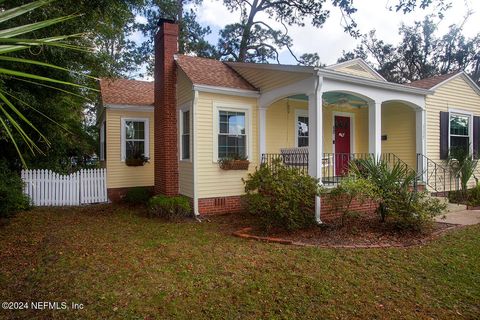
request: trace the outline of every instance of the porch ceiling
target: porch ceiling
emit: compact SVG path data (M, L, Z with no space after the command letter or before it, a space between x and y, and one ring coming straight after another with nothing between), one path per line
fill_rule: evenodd
M352 94L340 92L328 92L323 94L323 104L329 105L348 104L354 107L358 107L359 108L364 107L368 107L368 102ZM297 95L291 96L289 98L297 100L308 101L308 96L301 94Z

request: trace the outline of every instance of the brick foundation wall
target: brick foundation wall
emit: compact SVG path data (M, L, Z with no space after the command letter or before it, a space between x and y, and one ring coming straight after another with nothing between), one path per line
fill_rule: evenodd
M108 188L107 191L107 195L109 200L114 203L118 203L122 201L130 187L124 187L122 188ZM149 189L152 194L153 194L154 188L153 186L144 186L144 187Z
M341 217L342 212L336 211L336 206L334 202L327 196L323 196L321 202L321 218L322 222L329 222L337 219ZM350 206L350 211L359 212L374 213L378 206L377 202L369 201L361 202L354 199Z
M242 196L231 196L227 197L222 197L204 198L198 199L199 215L212 215L243 212L245 209L245 205L242 200ZM328 196L323 196L321 202L321 220L324 222L329 222L339 218L342 213L336 211L336 205L330 200ZM361 202L353 199L350 209L352 211L374 213L377 208L378 204L372 201Z
M241 196L227 196L229 197L224 197L204 198L198 199L198 207L200 215L211 215L231 213L238 213L244 211L244 204L242 203Z
M174 56L178 51L178 25L172 21L166 20L160 20L159 25L159 29L155 37L154 103L154 152L154 175L155 193L167 195L177 195L179 190L178 183L178 160L176 94L176 64L174 60Z

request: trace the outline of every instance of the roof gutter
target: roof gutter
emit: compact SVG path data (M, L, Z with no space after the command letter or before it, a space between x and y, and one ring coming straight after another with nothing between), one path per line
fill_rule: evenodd
M259 91L234 88L223 87L206 85L196 84L193 85L193 90L199 92L204 92L220 94L239 96L248 97L258 98L260 95Z

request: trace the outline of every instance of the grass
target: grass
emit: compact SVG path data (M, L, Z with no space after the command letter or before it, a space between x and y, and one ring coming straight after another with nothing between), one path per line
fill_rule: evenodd
M202 223L193 222L169 223L142 217L129 208L103 205L78 208L38 209L20 214L7 225L0 227L0 301L64 301L84 304L84 310L44 310L0 311L0 318L49 319L173 319L256 319L260 318L279 319L305 318L344 319L478 319L480 315L480 225L455 231L425 246L406 249L382 249L350 250L305 248L243 240L229 236L227 222L217 219Z

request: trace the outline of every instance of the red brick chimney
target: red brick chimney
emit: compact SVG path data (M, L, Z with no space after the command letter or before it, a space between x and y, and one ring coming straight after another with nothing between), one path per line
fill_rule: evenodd
M174 195L178 195L178 162L176 96L176 65L174 60L174 56L178 51L178 26L173 20L161 19L158 24L159 28L156 34L155 39L154 99L154 166L155 164L154 179L155 184L154 188L155 194Z

